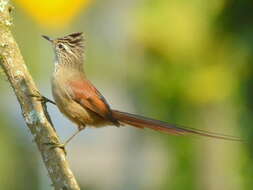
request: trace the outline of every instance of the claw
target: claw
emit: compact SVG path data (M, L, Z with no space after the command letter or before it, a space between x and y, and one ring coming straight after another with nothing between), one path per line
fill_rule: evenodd
M62 149L65 155L67 155L66 148L65 149L65 144L59 143L54 143L50 142L52 143L44 143L44 145L51 146L49 148L51 149L58 148Z

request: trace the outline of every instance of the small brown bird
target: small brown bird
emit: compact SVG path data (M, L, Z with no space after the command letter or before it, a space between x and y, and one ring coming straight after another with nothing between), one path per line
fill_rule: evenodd
M87 126L100 127L108 125L113 125L118 127L126 124L138 128L148 128L170 134L177 135L194 134L221 139L234 140L236 141L241 139L236 137L214 133L196 129L177 126L160 121L133 114L128 113L111 109L108 103L102 95L87 78L83 69L84 55L83 48L84 50L84 38L82 33L74 33L61 38L52 39L46 36L42 36L46 39L51 42L55 53L55 67L52 79L52 91L55 102L60 111L73 122L78 125L78 132L76 133L67 140L65 144L69 142L76 134Z

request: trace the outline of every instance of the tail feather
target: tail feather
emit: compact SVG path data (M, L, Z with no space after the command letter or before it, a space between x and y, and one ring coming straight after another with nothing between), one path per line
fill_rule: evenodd
M124 124L126 124L139 128L148 128L159 131L169 134L176 135L180 135L195 134L203 136L221 139L227 140L238 141L242 141L240 138L232 136L201 130L192 128L184 127L179 126L160 121L158 120L152 119L137 115L128 113L115 110L112 110L113 117L119 121Z

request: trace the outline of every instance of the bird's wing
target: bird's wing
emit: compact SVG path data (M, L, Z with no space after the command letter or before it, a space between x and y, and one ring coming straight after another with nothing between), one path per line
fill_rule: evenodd
M110 107L103 96L101 94L91 83L89 80L85 79L84 80L74 81L70 81L69 84L71 91L71 95L74 101L78 103L84 108L94 112L106 120L108 120L112 122L117 125L119 124L116 119L112 116L112 113Z

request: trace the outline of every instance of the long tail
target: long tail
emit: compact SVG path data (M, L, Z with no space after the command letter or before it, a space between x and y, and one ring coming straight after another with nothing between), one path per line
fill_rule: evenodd
M222 134L211 132L206 131L192 128L184 127L179 126L160 121L158 120L152 119L137 115L128 113L115 110L112 110L113 117L121 122L121 123L130 125L139 128L148 128L166 133L168 134L177 135L195 134L203 136L221 139L227 140L238 141L243 141L243 140L237 137Z

